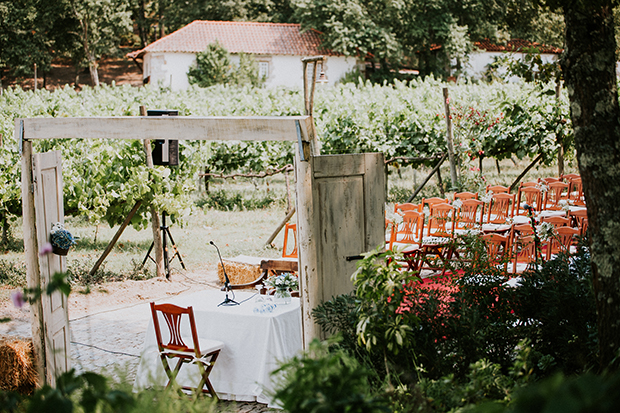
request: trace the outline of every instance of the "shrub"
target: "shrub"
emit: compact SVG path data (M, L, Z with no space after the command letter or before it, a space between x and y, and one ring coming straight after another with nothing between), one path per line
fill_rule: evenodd
M250 210L267 208L282 201L274 196L270 191L263 194L255 194L245 197L240 192L229 192L224 189L210 191L206 196L201 198L196 201L196 205L201 208L212 208L218 210L228 211L233 210Z
M196 65L188 70L188 77L190 84L195 84L200 87L209 87L218 84L232 84L240 86L248 85L255 87L261 86L264 81L258 74L258 64L253 56L242 52L239 55L239 65L232 64L227 50L217 42L208 45L206 50L196 55Z
M310 344L310 351L299 357L295 357L275 371L275 375L281 374L280 382L274 394L274 399L280 402L285 411L296 413L313 412L344 412L355 413L390 412L385 403L382 399L371 395L367 379L368 371L354 358L341 349L328 351L328 343L321 343L317 340L313 340Z
M11 286L18 287L22 287L26 286L26 267L25 263L21 262L17 262L17 263L1 259L0 260L0 284L5 284Z

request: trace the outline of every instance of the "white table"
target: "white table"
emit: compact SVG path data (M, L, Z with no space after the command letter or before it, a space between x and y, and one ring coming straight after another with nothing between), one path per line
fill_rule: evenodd
M224 346L210 375L210 379L217 394L222 399L242 401L255 401L271 404L269 393L274 387L273 378L270 373L277 368L280 362L288 359L300 352L302 348L301 315L299 299L294 297L289 305L280 305L271 313L254 313L255 298L250 298L254 293L235 291L235 301L242 303L237 306L218 306L224 299L224 292L209 290L161 301L185 307L193 306L198 334L201 337L222 341ZM145 343L133 388L137 390L153 386L164 386L167 380L157 348L152 319L146 333ZM181 370L177 379L180 384L194 386L199 382L198 368L186 364ZM165 322L162 322L162 339L168 341L168 332ZM190 336L189 327L181 334Z

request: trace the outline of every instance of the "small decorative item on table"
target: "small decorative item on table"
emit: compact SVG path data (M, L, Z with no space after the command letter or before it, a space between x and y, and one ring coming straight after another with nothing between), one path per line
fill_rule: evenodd
M291 290L298 290L299 286L298 277L295 275L289 272L270 277L266 282L266 285L271 288L275 290L274 298L278 304L285 305L291 303Z
M69 231L65 229L63 224L57 222L52 226L52 230L50 232L50 242L52 245L52 252L57 255L66 256L71 246L75 244L75 240Z

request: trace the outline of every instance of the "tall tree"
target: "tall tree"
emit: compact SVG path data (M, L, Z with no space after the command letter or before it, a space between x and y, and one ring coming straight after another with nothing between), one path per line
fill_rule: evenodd
M69 0L73 15L79 23L79 36L84 56L89 68L93 85L99 86L98 67L97 63L102 55L114 52L119 44L122 37L131 31L132 24L126 0Z
M618 99L616 68L616 45L614 28L612 0L559 0L557 4L562 8L566 26L566 50L561 63L571 103L571 116L578 162L588 209L589 230L592 256L593 281L597 306L601 368L620 369L620 164L620 110Z

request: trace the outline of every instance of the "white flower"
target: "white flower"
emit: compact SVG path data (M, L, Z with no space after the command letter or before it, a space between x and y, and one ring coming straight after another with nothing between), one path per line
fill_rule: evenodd
M463 203L462 200L458 199L454 200L452 204L455 208L460 209Z
M493 191L489 191L489 192L481 196L480 199L482 201L485 203L489 203L491 200L493 195Z
M539 236L539 238L543 241L547 241L552 238L555 234L555 230L554 226L550 223L548 222L544 222L535 227Z

